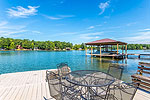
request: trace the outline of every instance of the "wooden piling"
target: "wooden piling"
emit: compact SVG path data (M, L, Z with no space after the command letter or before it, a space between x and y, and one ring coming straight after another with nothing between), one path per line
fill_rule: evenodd
M118 43L117 45L117 56L118 54Z

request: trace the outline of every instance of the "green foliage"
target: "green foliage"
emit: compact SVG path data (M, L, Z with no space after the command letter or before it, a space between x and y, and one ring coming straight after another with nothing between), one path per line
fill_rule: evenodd
M79 49L81 46L82 45L75 44L73 48L75 50L79 50Z
M86 46L83 42L80 47L81 49L85 50Z
M143 49L150 49L150 44L128 44L127 47L128 50L143 50ZM112 47L113 49L117 49L117 46L114 46ZM119 49L122 49L122 46L119 46ZM124 46L124 47L126 47ZM124 49L126 49L124 48Z
M150 44L128 44L127 48L129 49L127 50L142 50L143 48L144 46L145 48L146 49L150 49L150 48L147 48L147 46L150 46Z
M17 49L16 47L17 45L21 45L22 48L26 49L30 49L34 50L35 49L48 50L52 50L57 49L62 50L68 48L72 49L73 48L73 44L69 42L64 42L56 41L52 42L54 41L33 41L35 40L30 41L29 39L25 39L21 40L22 39L17 39L7 38L1 37L0 40L0 49L11 50Z
M17 39L7 38L1 37L0 40L0 49L11 50L17 49L16 48L17 45L21 45L22 48L26 49L30 49L35 50L33 49L49 50L62 50L68 48L76 50L82 49L83 51L86 48L90 49L92 47L90 46L87 47L84 43L80 44L75 44L73 47L73 44L69 42L52 41L33 41L35 40L30 41L29 39L25 39L21 40L22 39ZM127 50L135 50L150 49L150 44L128 44L127 48L129 49ZM115 45L116 46L112 46L112 49L117 49L117 46ZM119 45L119 49L122 49L122 47L123 46ZM94 48L96 48L95 46Z
M17 48L16 47L14 42L11 42L10 46L9 47L10 50Z

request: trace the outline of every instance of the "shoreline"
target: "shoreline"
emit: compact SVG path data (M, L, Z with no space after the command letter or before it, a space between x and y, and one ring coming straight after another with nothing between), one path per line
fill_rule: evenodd
M1 51L72 51L75 49L69 50L43 50L39 49L41 50L0 50ZM150 52L150 49L145 49L147 50L143 49L142 50L149 52ZM84 48L83 50L74 50L76 51L85 51ZM136 48L135 50L137 50ZM90 50L90 49L89 48L89 50Z
M1 51L73 51L74 49L70 50L0 50ZM78 51L86 51L84 50L75 50Z

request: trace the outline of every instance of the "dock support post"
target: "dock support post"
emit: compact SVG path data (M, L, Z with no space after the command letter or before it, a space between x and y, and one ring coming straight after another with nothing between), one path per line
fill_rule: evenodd
M94 53L94 45L93 47L93 55Z
M124 53L124 45L122 45L122 56Z
M112 50L112 44L111 46L111 52Z
M92 51L93 47L91 45L91 58L92 56Z
M101 44L100 46L100 58L101 56Z
M118 54L118 43L117 45L117 56Z
M140 53L138 57L140 60Z
M87 57L87 48L85 48L85 51Z
M125 45L125 54L127 57L127 45Z

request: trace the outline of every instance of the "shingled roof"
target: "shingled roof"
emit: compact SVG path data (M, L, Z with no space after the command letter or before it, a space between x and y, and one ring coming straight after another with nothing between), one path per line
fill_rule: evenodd
M89 45L118 45L116 44L122 45L126 45L128 43L123 42L110 39L106 38L107 39L103 39L90 42L84 44Z

